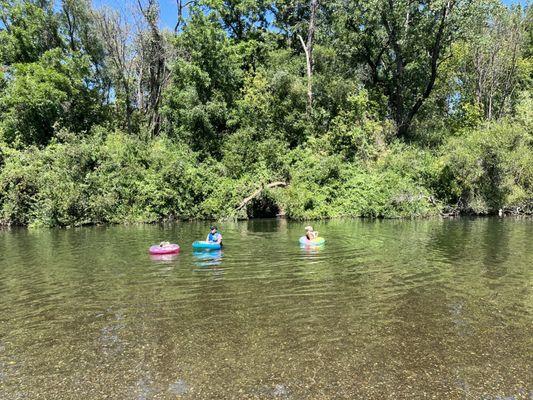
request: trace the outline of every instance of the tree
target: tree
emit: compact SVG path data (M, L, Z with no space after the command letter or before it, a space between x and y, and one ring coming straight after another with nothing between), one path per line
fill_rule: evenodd
M71 52L76 52L86 55L90 61L91 65L91 85L97 87L104 103L108 98L109 100L112 82L106 67L106 45L103 41L103 37L98 32L97 15L92 8L90 0L63 0L61 4L62 6L60 14L59 12L60 31L63 35L68 48Z
M270 7L270 2L265 0L206 0L202 3L214 11L219 18L225 31L228 32L229 36L237 41L240 41L259 38L260 34L268 28L269 24L267 13Z
M20 0L0 0L0 21L4 27L0 29L0 64L9 65L16 63L35 62L45 52L54 48L63 46L63 42L60 37L58 21L53 11L52 2L44 0L40 1Z
M97 89L87 87L85 78L89 75L89 62L87 57L65 53L62 49L56 48L45 53L38 62L13 64L5 89L0 96L0 131L7 142L16 145L46 145L54 135L56 131L64 127L73 132L87 132L91 126L102 120L102 111L99 106Z
M353 50L347 50L349 59L353 62L364 62L368 69L368 78L370 85L387 96L390 115L396 125L397 134L402 137L409 137L411 125L424 103L432 93L441 66L450 56L451 45L460 38L467 26L471 12L469 0L440 0L434 1L416 0L389 0L385 2L378 1L341 3L344 10L337 18L337 35L346 37L348 41L346 45L353 46ZM347 34L343 33L344 29L348 30Z
M139 108L147 115L148 123L148 130L151 136L157 136L161 128L161 118L160 107L164 90L167 84L169 77L169 71L167 67L167 50L166 41L158 26L159 20L159 6L157 0L148 0L147 4L143 4L142 0L138 0L137 4L147 26L146 30L142 31L138 34L136 43L138 48L137 57L137 63L139 79L138 100Z
M472 35L463 45L465 54L458 77L463 90L464 101L478 105L483 112L486 119L490 120L508 114L511 110L517 94L517 86L519 82L519 64L521 60L525 33L525 22L520 8L510 9L498 3L493 3L487 12L485 18L480 19L476 26L471 26Z
M284 46L299 46L298 35L304 36L307 32L310 10L309 1L303 0L274 0L272 3L272 10L274 17L273 25L278 30L285 40Z
M130 133L133 129L133 113L135 109L134 98L134 89L137 79L134 66L135 58L135 50L132 45L131 26L121 17L119 13L108 8L104 8L94 13L96 32L97 37L105 44L104 49L105 56L104 58L106 73L111 79L119 110L123 107L123 112L119 111L127 129Z
M198 0L191 0L187 1L181 0L176 0L177 12L177 19L176 24L174 28L174 32L177 36L179 29L181 25L184 21L184 13L192 6L197 6Z
M239 56L213 12L207 15L198 7L192 10L189 19L175 40L174 49L176 55L171 67L170 81L165 93L162 112L165 119L165 129L169 134L182 140L204 155L220 156L221 140L228 132L229 109L232 107L242 85L242 73Z

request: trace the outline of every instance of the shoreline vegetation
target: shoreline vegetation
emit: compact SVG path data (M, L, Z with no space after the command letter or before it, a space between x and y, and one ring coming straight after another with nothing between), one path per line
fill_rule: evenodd
M0 0L0 226L52 227L199 219L239 219L281 216L294 220L365 217L372 218L417 218L466 215L533 215L533 8L509 5L494 0L413 2L286 0L178 1L175 30L161 28L159 3L155 0L131 1L131 15L93 6L89 0L38 1L30 0Z

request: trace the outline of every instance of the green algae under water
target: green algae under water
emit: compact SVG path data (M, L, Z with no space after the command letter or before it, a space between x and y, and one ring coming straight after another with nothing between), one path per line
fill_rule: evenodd
M40 231L16 230L0 231L0 399L427 399L532 399L532 313L533 220L463 219L457 220L389 221L335 220L313 225L328 240L322 249L302 250L297 243L305 225L276 219L221 224L225 247L220 253L192 252L191 243L206 236L209 223L102 227ZM151 258L147 252L148 246L163 240L180 243L183 251L176 257Z

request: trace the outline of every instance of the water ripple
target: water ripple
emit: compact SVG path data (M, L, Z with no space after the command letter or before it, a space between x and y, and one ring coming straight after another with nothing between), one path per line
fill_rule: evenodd
M533 221L460 220L450 221L328 221L315 226L328 240L321 249L301 249L298 244L303 225L277 220L223 224L224 251L194 253L189 244L207 233L208 223L118 227L100 227L43 231L13 230L0 232L0 398L163 398L285 398L289 399L340 398L505 398L528 399L531 389L531 278ZM167 240L181 244L180 255L152 259L147 252L149 245Z

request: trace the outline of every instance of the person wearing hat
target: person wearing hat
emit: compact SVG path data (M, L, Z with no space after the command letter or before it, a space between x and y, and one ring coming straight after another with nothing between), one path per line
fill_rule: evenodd
M206 242L211 243L215 243L222 244L222 236L221 234L217 232L217 227L215 226L211 226L210 229L210 233L207 235Z

